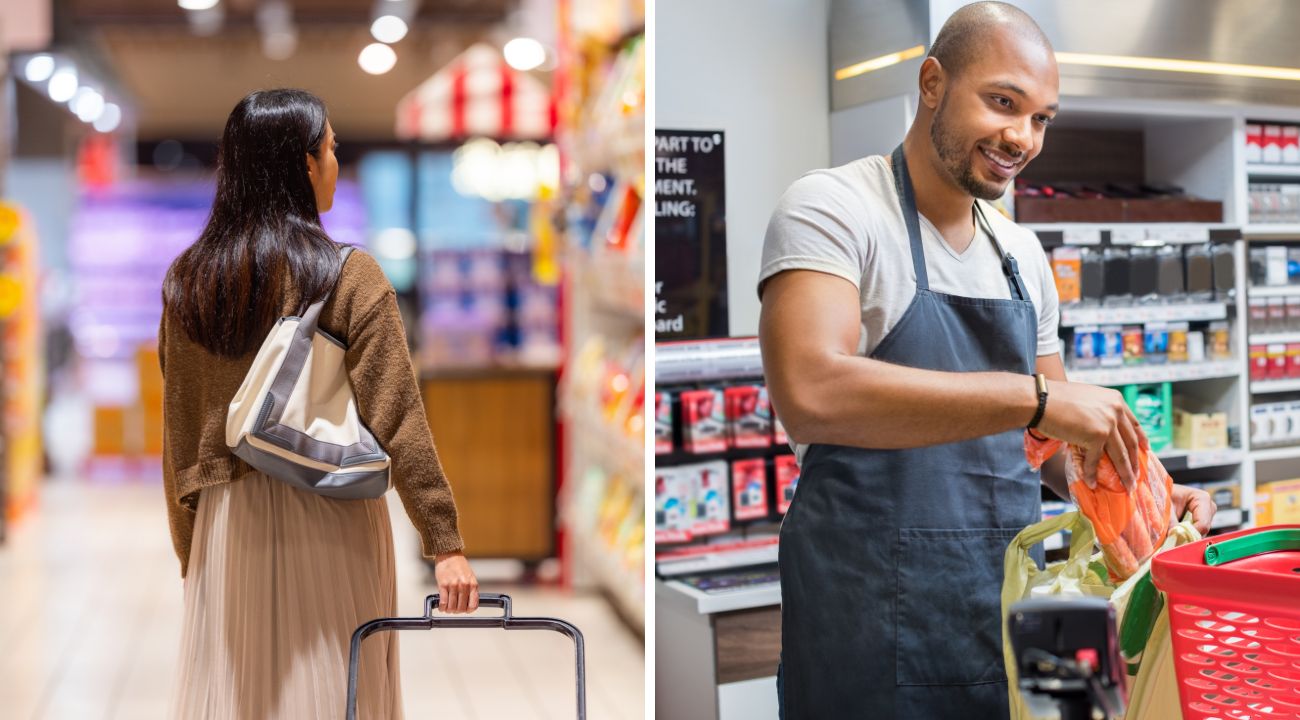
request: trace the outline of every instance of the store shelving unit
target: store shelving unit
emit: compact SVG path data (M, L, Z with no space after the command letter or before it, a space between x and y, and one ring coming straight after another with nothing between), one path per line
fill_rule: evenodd
M631 3L616 28L590 26L579 5L568 6L580 37L562 39L566 70L560 83L567 90L561 103L562 132L559 138L567 184L562 194L568 209L562 227L564 254L565 367L560 389L560 413L564 428L565 479L561 500L561 523L565 529L564 558L573 585L603 591L629 625L642 633L645 621L644 428L645 367L644 234L644 20Z
M1258 163L1246 163L1246 170L1247 174L1252 177L1287 178L1300 178L1300 166L1293 165Z

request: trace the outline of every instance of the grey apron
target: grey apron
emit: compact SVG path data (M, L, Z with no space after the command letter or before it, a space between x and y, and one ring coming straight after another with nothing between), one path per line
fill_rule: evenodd
M1020 530L1041 519L1040 477L1025 461L1022 429L970 440L920 448L884 450L824 445L809 446L802 464L799 489L780 530L779 561L782 596L782 665L779 679L785 720L893 718L912 720L1008 718L1007 682L1002 659L1000 597L1005 549ZM929 290L916 203L901 145L891 159L916 275L916 295L902 317L870 356L876 360L938 371L1032 373L1037 353L1037 316L1013 258L1002 249L977 204L978 215L1000 255L1012 299L968 298Z

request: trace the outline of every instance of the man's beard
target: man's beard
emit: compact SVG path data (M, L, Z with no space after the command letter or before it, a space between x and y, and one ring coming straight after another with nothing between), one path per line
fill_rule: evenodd
M931 139L942 164L952 180L965 192L975 198L990 201L996 200L1003 195L1005 186L981 181L974 173L971 155L963 150L962 142L953 134L945 121L946 97L941 102L932 121L930 132Z

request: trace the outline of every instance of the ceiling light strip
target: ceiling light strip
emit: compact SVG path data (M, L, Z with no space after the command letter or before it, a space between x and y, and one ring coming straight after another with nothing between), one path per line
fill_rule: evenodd
M1061 64L1202 74L1296 81L1300 81L1300 69L1291 68L1172 59L1061 52L1056 52L1056 60Z
M835 72L835 80L843 80L894 65L923 55L925 51L925 45L918 45L908 49L868 60L845 67Z

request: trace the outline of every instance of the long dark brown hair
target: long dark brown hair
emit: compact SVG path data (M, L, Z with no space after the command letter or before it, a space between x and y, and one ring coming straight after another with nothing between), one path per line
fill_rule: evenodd
M206 226L195 243L181 253L169 268L162 289L164 312L176 321L190 339L214 354L237 358L256 349L278 317L290 289L297 286L305 303L322 298L334 284L340 269L338 247L323 230L305 156L319 157L326 132L327 111L321 99L303 90L277 89L252 92L237 104L227 120L218 151L216 194Z

